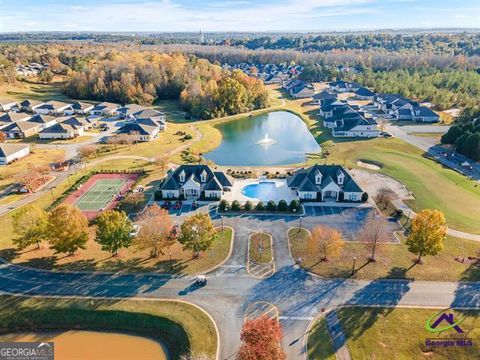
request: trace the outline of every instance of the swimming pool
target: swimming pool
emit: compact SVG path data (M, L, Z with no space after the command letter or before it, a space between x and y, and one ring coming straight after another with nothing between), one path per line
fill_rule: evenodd
M257 199L263 201L267 201L272 200L276 198L276 184L273 182L268 182L264 181L264 182L255 183L247 185L241 189L241 193L245 196L253 199Z

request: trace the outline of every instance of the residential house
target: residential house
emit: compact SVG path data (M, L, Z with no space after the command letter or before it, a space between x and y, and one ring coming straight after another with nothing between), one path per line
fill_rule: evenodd
M134 113L138 113L144 110L146 110L146 108L140 105L136 104L129 104L122 107L117 110L118 115L121 119L134 120L134 118L135 120Z
M361 86L361 85L355 82L347 82L340 80L336 81L334 81L329 83L330 88L338 92L344 93L347 92L355 92L362 87Z
M290 96L294 98L307 98L311 97L315 94L315 90L313 85L309 83L304 83L296 87L291 88L289 92L290 92Z
M334 101L337 100L337 95L327 90L323 90L323 91L313 95L313 102L319 105L321 104L321 101L326 100Z
M128 123L123 126L118 130L117 134L125 134L130 135L133 141L138 142L142 142L151 141L157 138L160 130L159 126L152 125L148 125L135 122L133 123Z
M29 137L34 135L38 133L42 128L42 124L37 123L28 121L17 121L19 122L12 123L2 128L1 131L5 133L8 138L13 139L19 139Z
M27 121L34 123L40 124L41 125L41 129L44 129L54 125L57 123L57 118L53 116L47 115L35 114Z
M30 152L30 146L26 144L18 144L0 143L0 165L6 165L29 154Z
M96 105L90 110L90 114L92 115L107 116L112 116L117 114L117 110L119 107L119 105L114 103L107 102L103 102L101 103Z
M182 165L172 172L168 174L166 178L160 187L163 198L170 199L180 199L178 198L195 199L204 198L206 199L217 200L221 198L225 191L231 189L232 183L225 173L220 171L214 171L207 165Z
M34 113L46 115L63 115L64 111L70 108L72 104L53 100L51 100L37 107L33 110Z
M413 117L413 121L416 122L421 122L430 123L439 122L440 120L440 116L432 110L430 108L423 106L416 106L412 108Z
M65 124L73 126L77 128L83 128L84 130L92 127L91 123L85 119L86 118L71 116L73 117L65 117L57 120L63 124Z
M16 108L17 106L17 105L16 101L8 99L0 99L0 110L6 112L12 110L12 108Z
M44 102L35 100L31 100L27 99L21 102L20 103L20 109L23 111L32 113L35 109L44 104Z
M10 112L0 115L0 128L9 124L22 121L26 121L30 119L31 115L30 114L13 112Z
M286 91L290 92L291 89L299 86L305 84L305 82L301 80L296 79L292 79L284 83L283 87Z
M361 87L355 91L355 94L358 99L363 100L373 100L375 93L365 87Z
M63 114L67 116L76 114L79 115L85 115L89 113L94 107L94 105L92 104L78 101L74 101L71 105L70 109L65 110Z
M341 119L336 122L336 126L332 128L332 135L335 137L361 137L366 138L379 137L381 133L377 126L375 119L367 118L358 113L357 112L356 116L349 117L345 117Z
M355 202L358 202L362 200L363 191L353 178L346 168L336 165L317 165L307 168L303 168L297 171L287 179L287 186L296 192L300 200L313 201Z
M54 125L39 132L39 139L71 139L83 135L84 131L83 126L75 126L63 123L58 123Z
M282 73L276 73L278 74L273 74L269 75L264 79L264 83L267 84L282 84L284 80L284 77Z

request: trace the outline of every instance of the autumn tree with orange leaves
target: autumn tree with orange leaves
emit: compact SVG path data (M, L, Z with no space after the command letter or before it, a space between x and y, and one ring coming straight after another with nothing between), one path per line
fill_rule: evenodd
M280 323L275 319L271 319L265 316L255 319L246 321L243 326L241 336L242 344L237 356L237 360L283 360L287 358L282 348L280 343L282 336L282 331Z

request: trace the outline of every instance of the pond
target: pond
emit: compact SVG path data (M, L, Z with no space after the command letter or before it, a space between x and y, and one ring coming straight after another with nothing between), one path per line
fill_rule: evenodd
M156 340L144 337L120 333L91 331L60 331L56 332L36 332L4 334L0 336L0 342L7 342L13 341L18 342L54 342L54 348L55 360L95 359L110 360L128 360L132 359L159 360L163 360L168 359L167 352L163 345Z
M265 166L297 164L305 161L307 153L318 153L321 149L303 121L300 117L292 113L284 111L277 111L223 123L217 125L223 136L220 146L203 156L219 165L244 166Z

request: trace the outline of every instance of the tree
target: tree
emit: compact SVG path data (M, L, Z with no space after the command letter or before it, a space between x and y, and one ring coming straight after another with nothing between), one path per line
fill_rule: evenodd
M447 230L445 217L443 213L434 209L426 209L419 212L413 220L411 228L406 243L409 251L418 256L416 263L422 263L422 257L428 255L435 255L443 249L443 242L446 236L446 230Z
M96 241L102 246L102 250L110 252L115 256L118 254L118 250L123 247L128 248L131 244L132 239L131 234L133 230L132 223L125 213L112 210L106 210L96 218L96 223L97 227L96 232Z
M376 262L376 255L379 250L384 243L388 241L388 233L386 228L386 224L384 220L381 216L377 216L374 212L371 212L368 217L363 227L358 236L358 237L365 245L371 252L370 261Z
M218 235L211 221L210 216L206 213L198 213L186 219L182 225L180 235L178 238L179 243L183 245L184 250L190 250L194 252L194 256L197 257L201 251L206 251L211 247L218 237Z
M251 201L247 201L244 206L244 208L247 212L248 211L252 210L253 206L253 205Z
M85 249L88 238L88 221L84 214L77 208L71 205L63 204L51 211L48 217L47 234L48 240L52 248L58 253L66 253L73 255L77 249Z
M129 207L134 208L138 207L145 199L145 196L143 192L131 192L126 195L122 202L122 205L125 205Z
M231 210L236 211L242 210L241 209L241 205L239 201L238 200L234 200L231 205Z
M13 244L16 245L17 249L22 250L36 243L38 250L40 247L40 242L47 239L47 233L48 215L44 210L31 206L26 206L21 208L12 216L13 227L14 233L18 236L13 239Z
M276 205L274 201L273 200L269 200L271 201L268 201L266 207L267 211L268 211L272 212L276 210Z
M384 209L388 206L391 201L395 199L395 195L396 195L394 191L387 187L381 187L377 192L375 199L378 205L379 204L383 204L383 209Z
M86 145L82 145L78 150L78 153L81 159L84 160L84 161L96 156L97 152L97 148L95 145L87 144Z
M334 229L323 225L319 225L314 227L312 231L308 242L308 246L309 252L313 254L320 253L322 261L328 261L329 258L335 258L340 256L342 250L344 245L344 241L342 238L341 233Z
M167 210L161 208L154 204L153 206L147 207L145 211L139 216L138 223L140 226L139 232L134 242L136 247L140 249L149 249L152 257L157 257L164 254L165 249L173 243L172 228L173 230L173 223Z
M261 201L257 203L255 209L258 211L263 211L265 208L264 203L263 205L263 201L262 203Z
M294 199L294 200L291 201L289 205L289 211L293 212L296 211L300 210L300 205L299 201Z
M51 70L46 69L48 70L43 70L39 75L40 82L41 81L45 83L50 84L53 80L54 75Z
M246 320L241 331L241 338L242 344L238 353L237 358L239 360L282 360L286 359L286 355L281 347L280 343L282 336L282 329L280 324L277 320L263 316L259 318L251 320Z
M227 200L223 199L219 202L218 209L220 211L225 211L229 206L229 204Z
M286 201L284 200L280 200L277 207L279 211L287 211L288 209L288 205Z
M0 132L0 143L2 143L7 139L7 135L3 132Z

